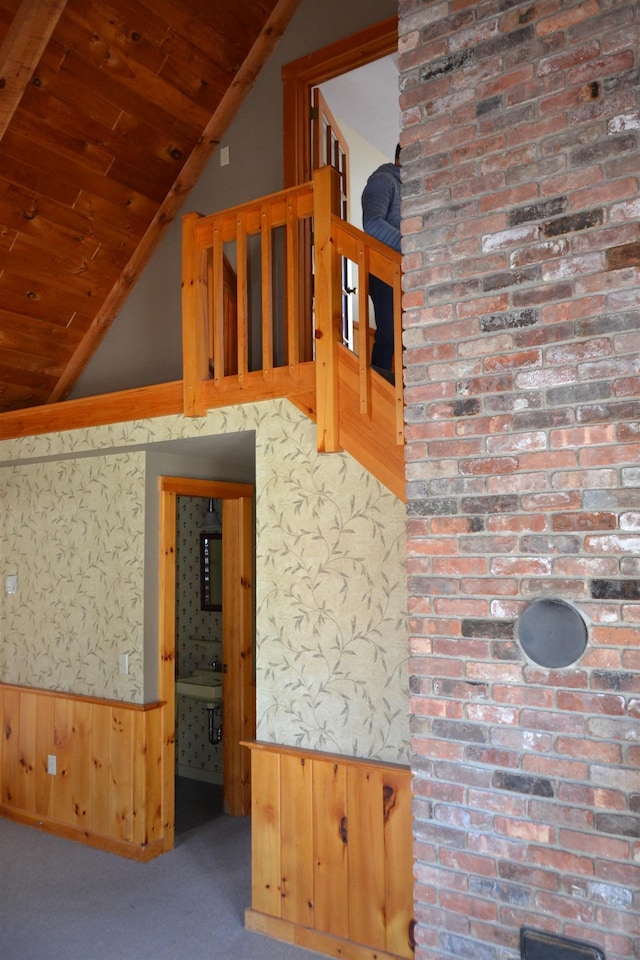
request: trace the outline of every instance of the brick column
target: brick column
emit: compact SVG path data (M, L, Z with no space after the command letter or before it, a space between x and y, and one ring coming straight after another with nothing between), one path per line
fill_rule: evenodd
M513 960L519 956L519 929L524 924L597 944L610 960L640 958L640 245L640 58L640 4L623 0L428 0L399 0L399 34L403 161L404 304L410 624L415 825L417 960ZM588 624L588 646L576 664L550 670L528 659L518 640L518 619L533 599L556 598L571 603Z

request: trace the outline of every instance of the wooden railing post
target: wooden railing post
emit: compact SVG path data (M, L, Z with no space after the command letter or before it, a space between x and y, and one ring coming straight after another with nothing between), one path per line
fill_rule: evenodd
M206 264L205 253L198 248L196 229L200 215L195 212L183 216L182 223L182 331L183 355L183 399L184 415L190 417L204 416L206 412L202 397L202 381L209 378L209 367L206 304Z
M314 171L314 236L315 258L315 341L318 448L319 452L334 452L340 450L338 426L338 393L337 346L341 339L342 322L341 315L341 281L340 260L332 234L332 214L339 215L340 203L339 174L332 167L326 166Z

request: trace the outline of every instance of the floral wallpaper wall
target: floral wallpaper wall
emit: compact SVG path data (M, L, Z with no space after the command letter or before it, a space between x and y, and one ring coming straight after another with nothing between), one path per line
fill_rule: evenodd
M102 455L105 450L191 437L253 430L256 444L256 612L257 734L260 740L408 763L409 715L404 506L347 454L317 454L315 425L287 401L278 400L211 411L206 418L167 417L0 442L0 488L0 500L9 495L22 520L13 521L5 509L1 523L9 535L0 548L0 572L4 577L15 566L41 571L26 574L36 593L19 593L25 608L17 617L12 597L0 597L0 679L134 700L155 698L155 691L142 689L136 658L142 656L143 496L144 453ZM110 667L126 635L133 670L123 681ZM37 529L58 543L57 551L40 560ZM60 612L59 629L51 631L52 590ZM79 609L72 628L67 629L64 610ZM48 510L38 502L50 483L56 492L47 500ZM38 587L38 575L46 576L49 589ZM64 578L64 565L71 565L76 575ZM102 551L91 549L96 538L102 543ZM43 525L33 523L33 510Z
M408 729L405 544L404 505L347 454L319 455L316 450L316 427L290 407L261 429L257 479L257 616L258 626L257 693L258 738L273 742L393 761L405 759Z
M136 452L116 455L22 464L0 470L0 499L3 505L0 544L0 569L18 576L18 592L12 596L4 596L1 610L0 679L9 682L134 702L143 702L142 613L144 562L144 455ZM128 674L119 673L119 654L128 654Z

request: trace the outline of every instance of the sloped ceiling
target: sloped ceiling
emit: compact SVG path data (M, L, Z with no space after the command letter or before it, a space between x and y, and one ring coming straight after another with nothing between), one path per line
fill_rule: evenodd
M64 400L209 158L297 7L299 0L0 0L0 412Z

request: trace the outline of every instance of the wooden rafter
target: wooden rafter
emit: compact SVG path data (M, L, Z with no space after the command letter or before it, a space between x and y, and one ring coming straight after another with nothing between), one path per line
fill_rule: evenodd
M0 140L2 139L29 82L65 7L67 0L23 0L0 47Z

